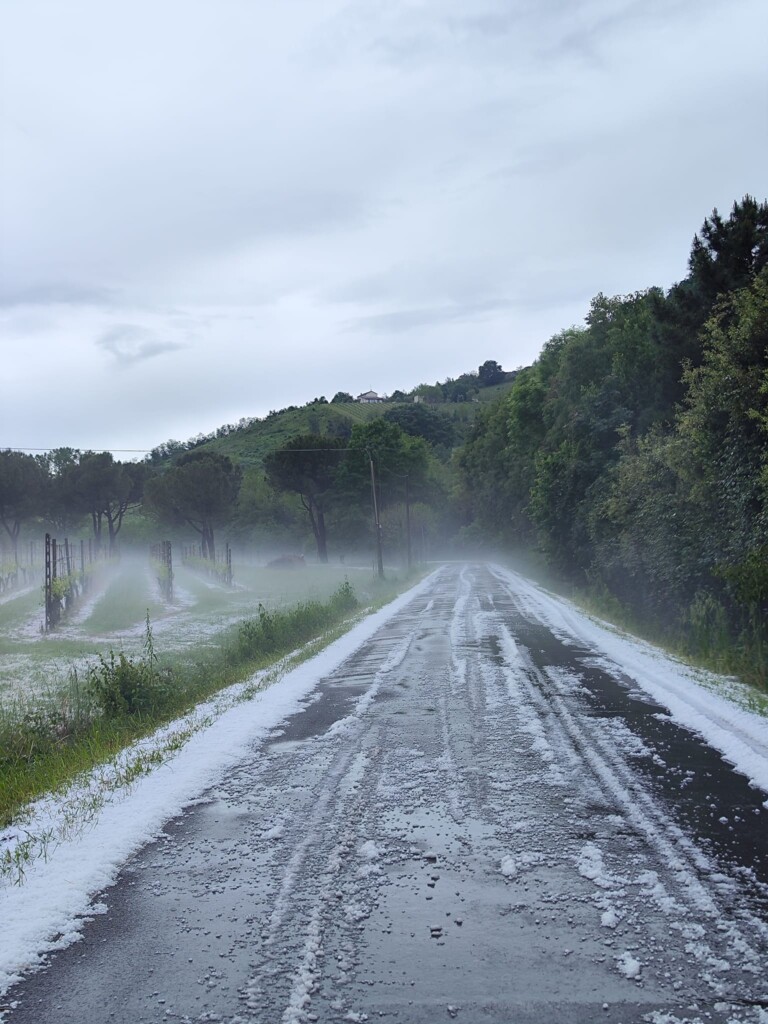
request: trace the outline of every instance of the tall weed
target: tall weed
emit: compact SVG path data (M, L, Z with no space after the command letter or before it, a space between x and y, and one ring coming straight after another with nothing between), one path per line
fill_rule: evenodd
M170 670L159 672L149 616L147 612L145 631L144 654L139 658L128 658L123 651L117 654L111 649L107 657L99 655L97 665L89 668L86 675L86 685L98 709L109 717L149 715L165 707L170 697Z

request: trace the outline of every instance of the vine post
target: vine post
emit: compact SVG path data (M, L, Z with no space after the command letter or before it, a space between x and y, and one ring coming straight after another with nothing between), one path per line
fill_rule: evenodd
M52 627L53 609L53 599L52 590L53 574L52 551L52 539L49 533L45 533L45 566L44 573L45 615L45 632L49 631Z

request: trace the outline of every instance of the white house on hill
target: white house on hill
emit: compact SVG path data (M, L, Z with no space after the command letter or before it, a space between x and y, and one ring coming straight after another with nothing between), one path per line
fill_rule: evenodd
M362 403L379 403L387 401L385 396L379 396L375 391L367 391L357 396L356 401Z

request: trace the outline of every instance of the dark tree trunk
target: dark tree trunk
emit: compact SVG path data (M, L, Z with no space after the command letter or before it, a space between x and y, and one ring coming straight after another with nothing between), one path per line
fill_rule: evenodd
M322 510L318 508L317 513L317 532L316 537L319 561L323 564L328 564L327 543L326 532L324 518L324 514Z
M18 564L18 540L21 522L16 519L11 527L3 518L2 522L9 536L11 543L14 556L14 561L17 566Z
M306 498L302 495L302 502L309 515L312 528L316 543L319 561L323 564L327 564L328 560L326 532L323 511L316 504L311 497Z
M211 562L215 562L215 547L213 526L209 525L204 526L203 535L204 557L207 557ZM204 553L207 547L207 555Z
M102 518L102 514L92 511L92 521L96 551L99 552L101 548Z
M117 536L120 531L125 513L127 509L127 505L121 504L115 512L109 510L105 513L107 518L109 537L109 548L110 554L113 554L116 548L116 540Z

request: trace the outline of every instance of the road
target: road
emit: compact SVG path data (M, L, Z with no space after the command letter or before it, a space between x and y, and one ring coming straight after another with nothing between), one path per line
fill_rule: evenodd
M107 908L85 926L82 940L52 957L49 967L11 990L8 1024L65 1024L69 1022L275 1024L388 1020L412 1024L449 1020L477 1022L759 1022L768 1020L768 849L764 798L695 735L678 727L597 651L537 620L508 577L484 565L450 566L312 693L301 712L287 720L125 867L116 885L100 896Z

